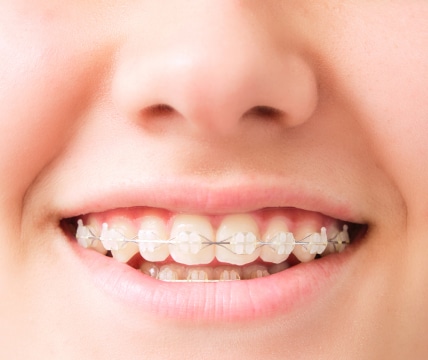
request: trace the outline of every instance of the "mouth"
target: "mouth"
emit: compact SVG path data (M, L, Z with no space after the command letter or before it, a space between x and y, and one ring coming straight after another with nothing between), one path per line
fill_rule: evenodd
M60 223L73 257L81 265L76 265L106 300L122 304L125 308L160 318L207 322L245 321L291 313L303 307L315 308L333 294L338 284L346 281L348 275L359 265L358 250L370 235L367 217L346 199L328 191L323 193L313 190L313 186L281 180L277 185L273 180L266 186L255 184L230 185L232 180L226 179L220 184L206 184L199 181L170 181L99 185L94 189L89 187L77 197L68 192L62 193Z
M341 253L361 231L361 226L331 218L318 213L292 208L263 209L249 213L210 216L204 215L173 213L166 210L136 207L138 208L117 209L99 213L86 214L80 217L65 220L66 227L81 247L92 250L129 266L157 280L175 282L210 282L248 280L272 275L302 263L306 263L336 253Z
M136 206L88 213L63 219L60 224L79 256L91 270L99 286L115 297L169 318L204 319L209 321L247 319L282 311L289 311L303 302L340 274L355 246L368 230L366 225L347 221L325 215L318 212L289 207L263 208L249 212L226 214L206 214L186 213L153 207Z

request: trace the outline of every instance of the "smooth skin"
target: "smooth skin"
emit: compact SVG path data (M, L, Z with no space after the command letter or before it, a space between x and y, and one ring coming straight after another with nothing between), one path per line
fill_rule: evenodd
M423 359L428 357L428 263L426 259L428 204L427 176L428 140L428 3L424 0L366 1L312 0L180 0L106 1L0 0L0 217L0 357L6 359L219 359ZM370 228L365 239L354 246L352 257L336 285L309 306L245 322L193 323L155 317L143 309L122 305L94 287L83 264L76 257L59 226L65 208L77 198L123 185L143 183L166 177L216 186L257 178L263 185L288 179L306 184L317 193L351 204L351 212ZM278 112L264 111L268 106Z

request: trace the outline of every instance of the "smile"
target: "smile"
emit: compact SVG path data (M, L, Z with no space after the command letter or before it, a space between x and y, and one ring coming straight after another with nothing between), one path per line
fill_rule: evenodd
M141 208L121 209L95 214L88 214L77 220L76 239L80 246L97 251L101 254L111 256L116 260L132 267L153 278L164 281L209 282L239 280L247 280L271 275L287 269L299 263L312 261L316 258L343 251L351 242L348 231L350 225L317 213L290 208L280 209L265 209L249 213L215 216L207 216L171 213L165 210Z
M105 294L133 308L161 318L212 321L244 321L286 312L316 302L346 276L358 263L354 255L368 232L363 218L351 206L332 200L331 196L310 196L307 190L293 190L293 185L264 188L225 186L213 188L180 184L176 182L163 184L163 192L156 191L158 184L121 187L114 191L100 191L81 196L84 202L75 197L69 201L73 206L63 212L61 224L76 259L81 262L90 281Z

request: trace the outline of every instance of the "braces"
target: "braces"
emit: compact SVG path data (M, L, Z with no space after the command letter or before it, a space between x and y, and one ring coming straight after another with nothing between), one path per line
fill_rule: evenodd
M137 236L133 238L128 238L118 230L114 229L109 229L107 223L102 223L102 228L101 235L97 236L88 226L83 225L83 221L80 218L77 222L76 238L83 246L88 247L92 245L94 241L109 242L113 250L118 250L123 247L126 243L135 243L140 246L145 245L152 248L156 245L170 244L179 246L183 244L189 246L190 253L195 253L204 248L210 246L221 246L226 249L237 255L246 254L250 254L257 249L264 246L274 247L279 250L279 254L288 254L292 252L295 246L302 246L312 254L322 254L329 244L333 245L335 251L340 252L351 242L348 233L348 225L343 225L343 230L339 232L331 238L327 238L325 227L321 228L320 233L315 233L309 234L300 240L295 240L292 232L282 232L278 233L268 241L258 240L252 232L238 232L227 238L220 241L214 241L194 232L185 231L181 232L175 237L168 239L157 239L155 232L147 232L154 238L150 239L142 239ZM231 245L235 247L234 251L225 245ZM183 238L189 240L183 242Z

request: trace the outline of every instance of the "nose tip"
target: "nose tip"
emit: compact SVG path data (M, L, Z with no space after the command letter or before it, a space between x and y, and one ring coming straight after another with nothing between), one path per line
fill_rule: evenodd
M154 118L158 115L174 114L185 120L188 125L201 131L215 132L219 134L232 134L245 124L245 119L249 117L275 119L282 122L285 127L295 127L307 121L317 106L318 98L316 77L309 64L293 50L275 47L268 36L249 36L245 28L237 32L234 25L234 31L226 27L219 30L206 30L192 36L187 32L185 36L164 39L154 46L140 44L129 47L119 59L113 84L114 98L121 111L134 118Z

